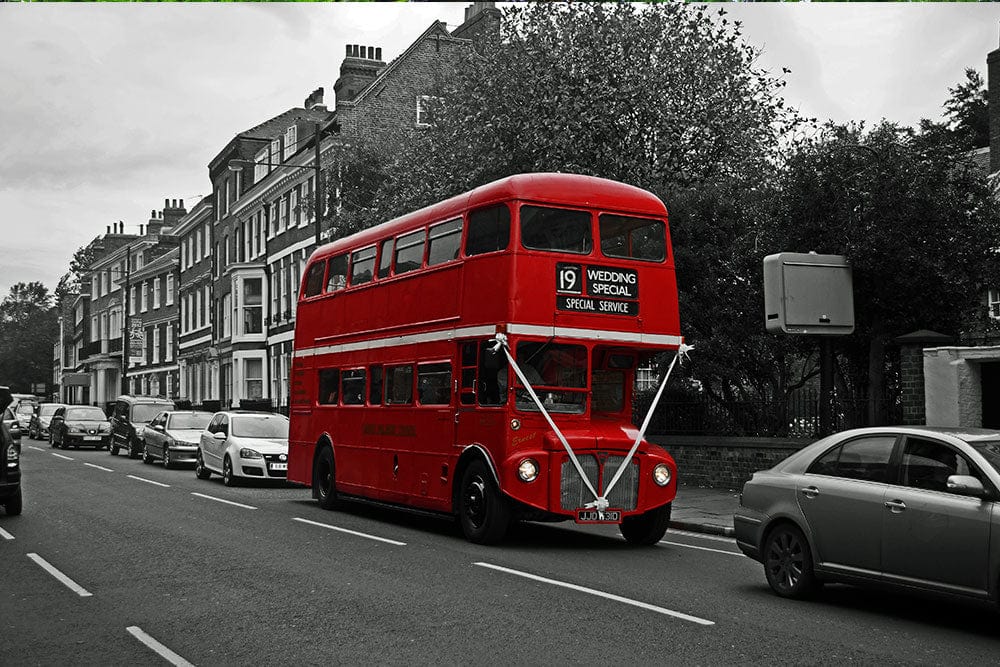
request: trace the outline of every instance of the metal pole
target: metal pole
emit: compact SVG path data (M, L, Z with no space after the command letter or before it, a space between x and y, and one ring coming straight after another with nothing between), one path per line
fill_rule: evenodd
M833 418L831 400L833 380L833 364L832 341L823 335L820 339L820 408L819 412L820 422L820 436L824 437L833 433Z
M314 194L315 240L317 247L321 244L321 198L320 200L321 186L320 139L320 122L314 123L314 154L315 184Z

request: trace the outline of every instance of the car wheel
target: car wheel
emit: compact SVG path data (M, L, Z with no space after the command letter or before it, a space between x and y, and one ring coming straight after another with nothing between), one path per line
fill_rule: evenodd
M114 444L110 444L109 447L109 452L112 456L116 456L119 452L120 448L119 446Z
M203 480L208 480L211 476L211 471L205 467L201 450L199 449L196 455L196 462L195 473L197 478Z
M134 438L130 438L128 441L128 446L127 450L128 458L133 459L139 459L144 449L144 447L140 450L140 442Z
M764 553L764 565L766 578L772 589L780 596L790 598L805 598L817 588L810 548L803 533L795 526L786 522L772 529L765 540Z
M4 505L6 514L11 516L20 515L22 512L22 499L21 490L19 487L16 494L7 500Z
M463 472L458 499L458 509L459 523L468 541L479 544L495 544L502 540L511 522L511 513L509 505L500 492L493 480L491 472L483 461L476 459Z
M332 451L329 447L324 446L316 460L313 472L313 485L321 508L327 510L335 509L337 502L334 459Z
M37 432L29 428L29 433L28 431L29 438L35 440L39 439Z
M230 457L227 455L224 460L222 476L224 485L229 487L238 486L238 479L235 475Z
M52 433L50 431L49 438L49 443L51 448L55 448L55 443L54 438Z
M637 546L650 546L659 542L664 536L669 525L672 505L668 504L636 516L624 517L620 526L620 532L628 543Z
M141 457L144 464L152 464L154 458L148 454L144 447Z
M165 447L163 453L162 460L163 458L163 464L165 469L170 469L172 466L172 462L170 456L170 450Z

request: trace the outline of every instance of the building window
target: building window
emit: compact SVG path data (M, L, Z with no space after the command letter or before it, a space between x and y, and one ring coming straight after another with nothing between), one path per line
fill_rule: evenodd
M174 327L173 323L168 323L165 330L165 361L169 362L174 359L174 352L173 348L174 344Z
M243 280L242 296L243 300L243 334L259 334L263 332L262 319L263 304L262 299L262 278L248 278Z
M161 304L161 281L159 277L153 278L153 308L156 309L160 308Z
M432 107L437 103L439 99L433 96L423 95L416 96L416 125L419 127L428 127L433 125Z
M988 290L988 313L991 318L996 319L1000 319L1000 290Z
M261 359L244 359L244 368L245 392L247 398L252 399L257 399L262 398L263 392L263 364Z
M225 188L224 211L227 215L229 212L229 207L231 200L231 190L230 179L226 177L225 182Z
M165 297L167 306L174 305L175 295L175 283L174 274L172 273L166 275L166 293Z
M254 177L255 183L266 177L269 171L268 162L268 149L264 148L255 155L255 164Z
M211 297L210 290L210 286L205 285L202 291L202 325L207 327L210 323L211 315L211 306L210 301Z
M280 138L271 141L270 146L270 162L274 163L278 163L282 162L281 147L281 142Z
M301 212L298 205L298 186L289 192L289 206L292 226L298 226L301 222Z
M144 313L148 311L148 291L146 282L142 282L139 287L140 291L141 301L141 306L140 310Z
M138 303L138 293L137 286L130 286L129 305L129 315L136 315L139 304Z
M287 159L297 151L297 127L293 125L286 129L284 136L284 146L283 159Z
M231 309L232 301L232 294L227 294L223 297L222 306L222 330L224 338L229 338L232 334Z
M160 330L159 326L155 326L152 330L153 335L152 338L152 363L159 363L160 359Z

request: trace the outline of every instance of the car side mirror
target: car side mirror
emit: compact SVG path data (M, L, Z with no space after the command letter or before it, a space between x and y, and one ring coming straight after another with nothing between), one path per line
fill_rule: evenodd
M151 427L154 431L155 430L162 432L165 430L163 425L159 424L158 424Z
M213 438L217 440L224 440L228 437L226 433L221 431L218 431L213 433Z
M976 478L972 476L962 475L952 475L947 478L946 483L947 490L958 495L972 496L983 498L986 494L986 490L980 481Z

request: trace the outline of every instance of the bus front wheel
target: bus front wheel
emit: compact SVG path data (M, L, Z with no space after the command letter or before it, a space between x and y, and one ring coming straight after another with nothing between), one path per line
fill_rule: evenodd
M464 534L469 541L479 544L495 544L503 539L511 521L510 507L499 491L485 463L479 459L469 464L462 476L458 504L458 518Z
M669 525L672 505L668 504L636 516L625 517L620 526L620 530L623 536L629 544L640 546L648 546L658 543L663 537Z
M329 510L335 509L337 502L337 496L334 471L335 471L333 454L330 447L324 446L317 457L313 470L313 484L319 504L322 509Z

